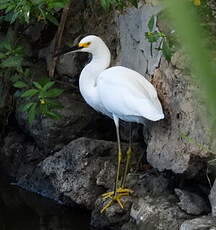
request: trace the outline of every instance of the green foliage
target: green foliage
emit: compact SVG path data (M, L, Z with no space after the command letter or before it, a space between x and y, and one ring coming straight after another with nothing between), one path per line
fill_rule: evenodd
M20 95L21 98L25 98L26 104L21 104L21 109L22 111L27 113L29 123L33 123L32 122L35 118L37 114L41 114L47 117L49 117L53 119L58 119L62 116L54 110L59 109L63 108L62 107L60 103L55 100L56 98L62 94L63 90L58 88L52 88L55 83L56 82L50 81L49 81L43 84L42 82L37 82L33 81L31 86L29 86L23 81L18 81L14 83L14 87L21 89L23 89L22 93Z
M149 31L145 33L145 37L150 44L151 42L150 50L151 48L151 57L152 55L152 44L157 42L161 40L160 44L158 48L155 49L160 50L161 50L166 60L169 61L171 60L171 57L173 53L174 47L170 40L169 40L168 36L167 36L163 33L157 30L153 31L155 23L156 23L155 18L157 18L153 15L148 22L148 27Z
M100 0L100 2L101 6L105 9L109 9L112 6L122 9L128 4L131 4L133 6L138 7L138 0Z
M0 67L1 69L10 68L17 68L21 66L23 60L24 52L23 48L20 46L16 44L14 37L14 33L10 31L9 31L5 39L1 41L0 46Z
M4 10L4 14L1 18L12 23L16 21L20 22L21 23L28 23L32 22L41 21L42 20L46 22L47 20L56 25L58 25L58 21L55 17L56 9L59 8L63 8L66 3L70 1L68 0L0 0L0 10Z
M55 99L64 91L57 88L52 88L55 82L47 80L47 77L42 78L41 82L33 81L32 78L32 74L29 69L23 66L24 54L25 54L24 49L20 46L16 44L15 34L9 30L6 37L0 44L0 75L8 81L12 83L14 88L18 90L15 91L15 95L20 97L24 99L23 102L28 102L22 105L23 111L27 112L28 120L30 123L34 120L36 115L39 114L49 117L53 119L57 119L61 116L54 110L61 108L60 104Z

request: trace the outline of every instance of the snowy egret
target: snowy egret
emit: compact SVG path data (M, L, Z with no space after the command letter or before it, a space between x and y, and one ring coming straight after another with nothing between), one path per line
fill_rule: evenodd
M100 37L93 35L89 35L82 39L79 44L56 55L59 55L70 52L87 52L92 54L92 59L90 63L85 66L80 75L79 84L80 92L87 103L97 111L106 115L113 119L116 127L117 140L118 146L118 161L115 180L114 191L106 193L101 196L105 199L110 198L111 200L105 205L101 211L102 212L112 205L113 202L117 202L122 209L123 205L121 201L121 197L129 195L132 190L125 188L125 178L127 174L129 162L131 157L131 147L130 145L127 154L126 165L124 171L122 180L120 182L120 168L122 156L119 131L119 119L129 122L144 123L145 119L156 121L164 118L162 107L157 95L156 89L154 87L144 76L133 70L122 66L109 67L111 59L110 51L104 42Z

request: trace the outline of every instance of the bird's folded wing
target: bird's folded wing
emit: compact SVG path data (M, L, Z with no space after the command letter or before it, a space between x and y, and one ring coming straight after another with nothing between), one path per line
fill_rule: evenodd
M132 70L120 66L110 68L101 73L98 79L97 85L100 98L105 108L112 113L121 116L141 116L151 120L158 120L163 118L163 113L162 108L155 89L153 85L149 82L140 74Z

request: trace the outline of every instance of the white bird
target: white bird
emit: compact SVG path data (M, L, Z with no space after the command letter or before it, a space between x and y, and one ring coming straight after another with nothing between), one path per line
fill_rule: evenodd
M112 199L102 208L101 212L107 209L115 201L123 208L120 198L129 195L132 190L125 188L125 178L127 174L129 162L131 155L131 150L130 145L127 154L127 158L123 178L119 186L120 174L120 167L122 155L120 142L119 129L119 119L129 122L144 123L145 119L156 121L164 118L164 115L161 104L158 98L156 90L152 84L143 76L134 70L122 66L118 66L107 68L110 66L111 56L109 49L100 37L94 35L90 35L83 38L78 45L56 55L59 55L70 52L87 52L92 54L92 59L90 63L85 66L80 75L79 84L80 92L87 103L97 111L106 115L113 119L116 127L118 147L118 163L115 182L114 191L106 193L102 195L104 199L108 198Z

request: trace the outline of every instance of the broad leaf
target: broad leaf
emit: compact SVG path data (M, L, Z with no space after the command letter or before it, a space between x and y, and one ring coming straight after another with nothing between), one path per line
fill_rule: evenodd
M43 91L45 91L52 87L55 83L54 81L51 81L47 83L43 86Z
M46 18L52 23L57 26L59 25L59 22L58 21L54 16L50 14L46 14Z
M38 90L34 89L30 89L26 91L20 96L23 97L30 97L36 95L38 92Z
M24 82L22 81L18 81L14 83L13 86L17 88L24 88L29 86Z
M42 86L37 82L33 82L33 84L36 88L41 89L42 89Z
M30 108L34 103L32 102L30 103L28 103L24 105L21 109L21 111L25 112L29 110Z
M6 57L6 54L1 52L0 55L0 59L2 59Z
M153 15L150 19L148 23L148 28L151 33L153 30L153 29L155 22L155 16Z
M0 67L5 68L16 67L20 66L22 62L22 58L19 56L11 56L13 57L9 57L3 61L2 62L0 65Z
M36 109L37 105L38 104L34 103L33 104L30 108L28 112L28 121L31 125L32 121L35 119L36 113Z
M62 94L63 92L63 90L61 89L56 88L52 89L48 91L44 94L46 97L56 97Z
M130 0L130 3L137 8L138 8L138 0Z
M52 119L56 119L56 120L61 118L61 115L55 112L47 111L45 114L46 116L52 118Z

